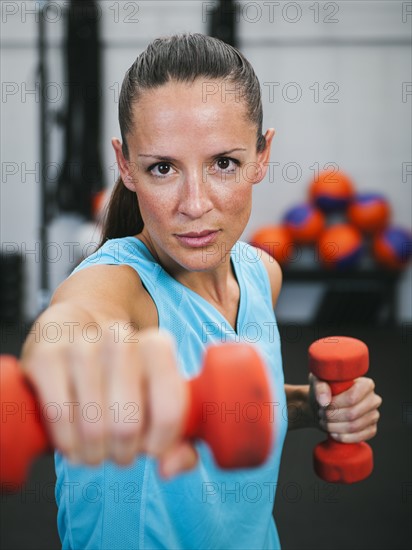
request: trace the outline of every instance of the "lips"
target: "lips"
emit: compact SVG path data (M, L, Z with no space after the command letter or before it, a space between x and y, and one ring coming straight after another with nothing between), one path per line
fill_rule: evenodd
M191 232L182 234L178 234L178 236L183 237L191 237L195 238L202 237L209 234L216 232L217 231L211 230L203 230L205 231L197 232Z
M190 232L182 234L177 234L175 235L179 242L187 246L195 248L211 244L216 240L219 230L214 230L209 229L198 232Z

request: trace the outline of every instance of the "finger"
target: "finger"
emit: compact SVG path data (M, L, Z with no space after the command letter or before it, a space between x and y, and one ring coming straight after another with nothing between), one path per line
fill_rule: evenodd
M336 408L341 408L341 409L354 406L363 400L368 394L372 394L374 392L375 386L374 382L371 378L362 377L354 380L354 384L347 390L333 397L333 403Z
M347 433L341 434L333 432L329 434L333 439L342 443L357 443L368 440L372 438L376 435L377 431L377 425L373 424L360 432L352 433Z
M382 404L382 398L374 393L365 396L363 400L355 405L349 407L339 408L333 401L329 407L319 413L320 418L329 422L352 422L377 409Z
M72 410L70 405L74 400L71 393L68 375L68 358L63 354L48 354L38 353L26 363L25 373L35 390L42 412L41 419L49 435L53 447L75 463L78 459L77 452L77 440L72 417Z
M198 459L198 455L194 446L189 441L181 441L169 449L159 460L159 469L160 475L164 478L169 478L185 471L191 470L196 466Z
M98 345L85 342L78 342L70 351L70 361L71 365L70 374L75 400L73 405L74 423L77 433L78 448L77 453L81 462L88 464L97 464L105 458L105 425L106 409L103 392L102 360Z
M177 360L174 339L166 332L151 331L145 333L140 343L139 351L144 368L147 385L148 413L149 424L145 433L145 451L154 456L159 456L178 440L182 432L184 419L187 411L189 395L187 385L180 376L177 367Z
M341 434L353 434L362 432L367 429L371 426L376 425L380 417L378 410L374 410L359 418L355 421L349 422L341 422L337 423L329 422L322 420L320 422L320 426L326 431L330 433Z
M332 399L332 395L330 386L326 382L319 380L314 374L310 375L310 380L313 385L314 392L317 403L322 407L326 406L330 403Z
M145 413L146 403L144 387L143 369L141 357L139 353L139 344L138 340L128 341L128 335L120 329L116 342L112 335L107 337L105 344L105 370L107 378L106 385L106 398L110 413L107 417L107 454L112 460L121 465L130 464L143 449L143 442L145 426Z

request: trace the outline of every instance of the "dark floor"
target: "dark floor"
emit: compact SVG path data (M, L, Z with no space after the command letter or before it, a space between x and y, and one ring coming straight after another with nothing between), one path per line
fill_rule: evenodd
M412 547L412 356L412 332L410 323L396 328L341 328L338 333L360 338L369 345L371 360L370 375L375 379L378 393L383 397L378 435L370 442L374 452L375 467L370 479L348 486L327 484L316 477L312 469L312 447L325 437L319 432L311 430L289 433L285 446L275 505L275 516L284 550L405 550ZM52 456L39 459L34 465L30 478L22 492L12 495L1 494L1 524L0 547L4 550L43 550L60 548L56 527L56 510L53 491L54 474ZM281 327L285 376L288 383L305 383L307 374L306 357L308 345L317 338L336 333L336 329L305 328L294 325ZM2 335L2 352L19 353L19 335Z
M378 435L368 443L373 447L375 467L371 477L356 484L344 486L327 484L316 477L312 469L312 447L325 437L319 432L311 430L289 433L285 444L278 490L275 505L275 516L284 550L383 550L408 549L412 547L412 336L410 324L395 328L355 328L338 331L343 335L350 335L361 339L368 345L370 352L370 370L368 374L375 380L377 391L383 398ZM291 383L300 383L305 375L306 350L311 341L320 336L336 334L335 330L323 330L305 329L299 341L288 341L284 336L283 343L284 367L286 379Z

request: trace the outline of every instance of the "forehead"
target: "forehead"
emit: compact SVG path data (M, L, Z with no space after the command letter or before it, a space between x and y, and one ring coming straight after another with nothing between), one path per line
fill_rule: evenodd
M183 142L198 141L216 143L221 141L223 145L236 137L241 140L256 142L256 125L249 120L247 104L241 95L238 87L225 81L218 81L198 79L191 83L171 81L161 87L143 92L133 107L133 141L140 146L156 144L161 145L179 140Z

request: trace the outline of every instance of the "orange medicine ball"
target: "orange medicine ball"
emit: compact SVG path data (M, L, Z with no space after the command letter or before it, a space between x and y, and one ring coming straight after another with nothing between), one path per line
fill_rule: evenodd
M284 217L284 224L289 229L294 240L299 243L306 244L315 242L318 238L325 226L325 216L319 209L307 204L303 204L294 207L287 211Z
M374 193L365 193L357 195L351 204L349 205L347 213L349 220L360 230L370 233L375 233L381 231L388 225L390 218L390 208L388 202L384 196Z
M389 227L382 232L376 235L373 240L373 254L378 263L389 269L397 270L401 270L405 268L412 257L412 233L406 229L398 227Z
M352 267L357 263L361 256L363 251L362 234L355 228L348 224L337 224L326 229L319 238L318 246L319 258L325 267L336 269L344 269Z
M250 244L265 251L273 257L281 264L287 263L293 256L293 240L290 232L284 225L269 225L261 228L253 234L250 240Z
M355 194L354 187L349 177L340 171L322 171L316 180L315 178L309 188L309 196L311 201L319 208L325 212L332 212L346 209Z

